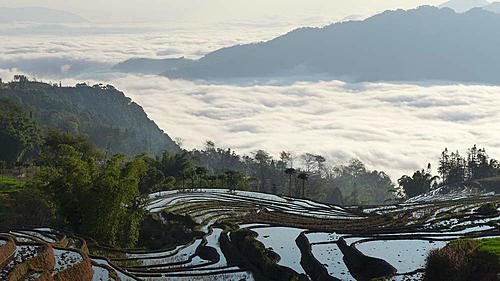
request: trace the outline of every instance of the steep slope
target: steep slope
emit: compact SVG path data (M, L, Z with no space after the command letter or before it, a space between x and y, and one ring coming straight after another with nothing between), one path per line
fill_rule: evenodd
M354 21L334 24L323 28L301 28L267 42L235 46L215 51L192 63L164 72L165 76L176 78L195 79L285 76L291 74L300 75L327 74L334 78L361 81L408 81L439 80L473 82L500 83L500 54L497 47L500 43L500 15L480 9L473 9L466 13L459 14L448 8L439 9L435 7L425 6L412 10L387 11L363 21Z
M157 154L165 150L178 150L178 146L150 119L139 105L133 102L121 92L110 86L98 86L90 87L83 84L72 87L61 87L35 82L28 82L24 84L20 82L13 82L0 85L0 97L16 100L42 127L54 129L76 135L82 134L87 136L103 151L113 153L135 154L145 152Z

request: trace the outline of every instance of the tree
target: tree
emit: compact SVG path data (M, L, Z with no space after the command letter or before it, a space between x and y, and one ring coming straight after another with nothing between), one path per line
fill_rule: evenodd
M164 151L162 157L157 159L155 165L163 174L165 178L172 177L177 178L176 182L180 182L182 187L186 187L186 179L191 179L194 175L194 168L192 163L188 152L184 152L173 154L167 151ZM194 182L191 183L194 184Z
M41 170L30 183L32 187L40 190L49 197L56 207L57 213L61 215L73 230L93 237L100 241L110 245L134 246L138 238L138 226L144 213L143 204L139 191L139 183L146 173L147 167L144 155L140 155L131 161L126 161L126 155L116 155L107 161L103 159L101 154L95 151L86 139L74 137L56 132L50 132L42 149L39 163L44 165Z
M307 154L302 155L302 157L301 157L303 161L305 169L307 172L311 172L316 161L316 155L309 153L305 153Z
M17 74L19 75L14 75L14 81L16 81L21 86L25 86L29 83L29 79L24 75L21 75Z
M104 168L98 175L94 181L90 196L94 198L94 209L99 213L88 217L92 236L111 245L120 245L128 247L133 247L137 242L139 235L139 224L142 218L146 213L140 200L138 187L140 179L145 173L147 168L144 160L139 157L129 162L125 161L125 155L116 155L109 160Z
M0 103L0 160L5 161L10 166L27 159L30 153L34 153L38 148L41 143L41 130L32 120L28 118L22 108L16 103L10 100L1 98Z
M282 170L286 169L286 168L290 163L290 168L293 168L292 155L292 153L291 152L283 151L280 154L280 158L282 165Z
M273 167L269 165L272 163L272 158L268 153L263 150L257 150L254 154L254 158L256 162L257 166L257 174L256 172L260 184L259 191L264 191L265 183L266 183L266 179L269 173L268 172L269 167Z
M261 165L268 165L272 158L271 157L266 151L262 150L256 150L258 151L254 152L254 159Z
M320 175L321 174L325 171L325 166L326 158L320 155L315 155L315 159L317 167L317 171Z
M225 172L225 177L227 181L228 186L230 190L247 190L249 186L249 184L246 175L236 171L230 170Z
M309 177L308 173L304 172L300 172L297 177L299 179L302 181L302 197L305 197L305 183L308 179Z
M198 188L202 188L202 179L207 175L208 171L205 167L196 167L195 169L195 173L198 179Z
M408 198L414 197L424 193L429 192L439 177L437 176L433 176L429 173L424 170L420 170L415 172L412 177L405 175L401 177L398 181L400 187L404 189L405 193Z
M285 171L285 173L289 175L289 185L288 189L289 193L289 196L292 196L292 177L296 172L297 171L293 168L287 168Z
M496 173L496 167L495 169L496 161L494 160L490 160L484 148L479 150L475 144L473 147L467 150L467 157L462 157L458 151L450 154L446 148L441 155L440 164L438 170L445 184L459 184L467 181L490 177L494 176Z
M5 221L0 220L0 227L9 228L29 228L38 227L44 225L52 225L58 222L57 219L53 202L41 191L35 188L26 187L17 192L13 193L9 196L11 200L8 200L7 209L9 214L9 218L4 220Z

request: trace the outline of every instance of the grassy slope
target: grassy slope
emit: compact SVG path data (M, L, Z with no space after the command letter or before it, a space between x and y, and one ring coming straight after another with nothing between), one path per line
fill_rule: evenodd
M496 255L499 260L500 260L500 238L491 238L489 239L484 239L480 240L481 244L480 248L478 249L481 251L483 251L493 255Z
M2 176L0 176L0 221L2 221L6 219L8 207L8 195L17 192L21 190L21 189L25 184L24 182L13 179L8 177Z

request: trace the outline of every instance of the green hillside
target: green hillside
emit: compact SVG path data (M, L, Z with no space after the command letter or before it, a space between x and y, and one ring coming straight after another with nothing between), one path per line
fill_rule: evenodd
M111 85L99 85L89 86L85 84L79 84L74 87L61 87L57 85L29 81L21 76L13 82L0 84L0 98L10 99L20 104L30 117L44 129L53 129L74 135L86 135L102 151L110 154L121 153L130 155L145 152L152 154L158 154L165 150L178 151L178 147L167 134L162 131L146 114L141 107Z

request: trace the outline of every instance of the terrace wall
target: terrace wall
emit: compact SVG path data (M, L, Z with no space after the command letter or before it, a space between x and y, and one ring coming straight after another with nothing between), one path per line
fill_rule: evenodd
M246 260L245 264L257 268L267 280L286 281L294 281L309 280L304 274L299 274L293 270L287 267L279 265L276 262L270 255L276 253L267 253L267 250L263 244L254 238L258 235L254 232L246 229L241 229L231 233L231 243L240 254L239 260Z
M0 236L1 238L6 240L8 242L7 243L0 247L0 268L2 268L5 264L9 262L9 261L16 249L16 245L13 239L9 237Z
M312 252L312 248L305 234L306 233L301 233L295 241L297 245L301 252L301 265L306 272L313 281L342 281L334 277L330 276L324 265L315 258Z
M54 277L54 281L92 281L94 273L92 268L92 264L90 258L85 254L79 251L77 252L83 257L83 261L69 268L57 273Z
M394 275L397 271L394 267L384 260L367 256L365 255L353 246L348 246L344 239L340 238L337 243L340 249L344 255L344 259L345 263L352 275L354 277L359 281L368 281L377 278Z
M55 258L52 246L50 245L44 245L41 251L37 255L30 259L14 267L7 277L7 281L14 281L21 280L28 272L33 271L40 271L47 272L53 269L55 264Z

